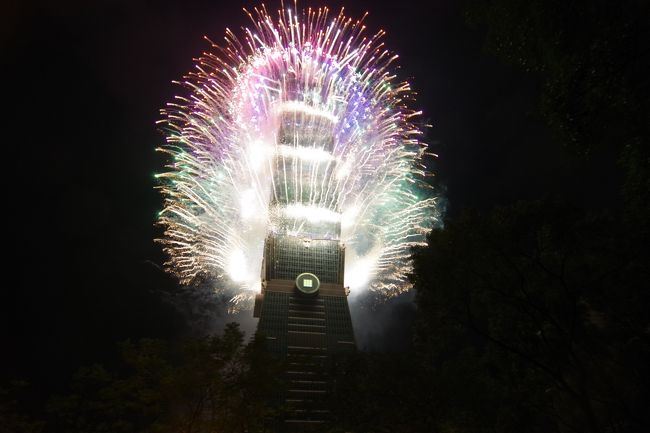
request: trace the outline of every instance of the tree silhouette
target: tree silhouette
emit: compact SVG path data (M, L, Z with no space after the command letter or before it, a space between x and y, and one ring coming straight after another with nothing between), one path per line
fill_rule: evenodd
M187 339L177 343L167 341L145 339L137 343L127 342L122 345L123 369L118 372L111 372L99 365L80 370L74 380L72 394L53 398L48 408L53 420L50 426L54 431L69 432L169 432L180 433L265 431L266 419L274 413L267 403L276 386L277 365L266 353L259 339L244 345L243 334L235 323L227 324L223 335L196 339Z

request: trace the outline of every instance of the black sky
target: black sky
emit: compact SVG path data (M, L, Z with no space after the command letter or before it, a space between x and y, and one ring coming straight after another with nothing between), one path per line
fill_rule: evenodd
M154 188L153 176L164 162L153 149L164 140L154 124L160 108L180 90L170 83L192 68L192 59L209 47L203 36L219 42L226 26L236 29L248 21L240 9L249 2L108 0L96 2L45 2L8 6L0 21L4 107L4 231L7 235L3 305L6 375L23 376L56 388L80 365L112 358L116 341L145 336L173 337L188 330L188 320L167 302L172 298L184 298L171 278L159 271L164 257L153 240L159 233L153 225L162 200ZM369 10L368 28L387 30L386 45L400 54L401 76L410 80L418 92L424 120L434 125L426 134L432 151L441 156L431 165L437 174L436 185L448 201L448 218L469 207L479 209L564 191L589 203L598 192L585 188L592 177L567 172L567 157L548 135L536 113L536 80L483 53L481 35L465 26L460 1L434 0L420 4L409 1L349 1L345 11L356 17ZM402 336L413 315L408 299L400 299L386 306L357 308L354 313L357 334L365 348L403 348ZM192 307L203 320L214 304L198 302ZM341 2L329 2L330 9L337 9ZM206 327L226 321L222 316ZM305 2L301 4L318 6L320 2Z

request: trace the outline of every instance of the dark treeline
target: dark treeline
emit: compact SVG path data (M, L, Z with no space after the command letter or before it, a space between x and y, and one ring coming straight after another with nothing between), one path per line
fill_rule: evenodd
M335 388L332 398L333 432L494 432L621 433L650 431L650 315L649 194L649 127L650 14L646 2L562 1L474 0L467 7L467 23L485 38L485 51L539 80L538 116L549 127L549 139L564 144L577 175L596 172L592 189L617 192L586 204L572 191L551 191L548 196L487 209L458 211L430 234L428 246L415 251L416 320L412 330L413 349L405 353L360 353L337 362L333 369ZM255 339L247 344L237 326L229 325L221 336L183 340L144 340L122 344L120 360L109 367L97 365L79 370L67 389L37 405L30 404L30 384L14 380L1 385L0 396L0 431L31 433L68 432L241 432L269 431L265 420L277 414L266 404L276 385L275 365Z
M269 403L278 387L279 366L264 349L262 339L253 339L247 344L237 323L229 323L221 335L202 338L166 339L143 339L137 342L125 341L120 346L120 361L108 367L98 364L82 368L74 375L66 393L51 396L43 407L37 409L26 407L20 399L27 390L28 384L17 382L8 383L0 397L0 431L17 433L60 432L110 432L114 433L143 432L175 433L182 432L247 432L268 431L268 421L278 416L279 408L273 408Z
M485 34L486 49L506 62L515 65L540 80L539 115L549 127L552 139L560 141L571 154L576 176L590 168L611 167L594 178L593 189L618 191L616 196L604 195L592 204L561 190L537 199L481 211L466 210L445 222L445 227L430 234L428 246L416 252L414 279L418 317L413 331L414 351L408 354L361 354L348 362L335 400L341 431L376 432L650 432L650 328L648 278L650 273L649 236L649 130L650 15L646 2L625 2L615 7L607 2L579 1L574 2L497 0L489 2L473 1L466 12L469 23Z

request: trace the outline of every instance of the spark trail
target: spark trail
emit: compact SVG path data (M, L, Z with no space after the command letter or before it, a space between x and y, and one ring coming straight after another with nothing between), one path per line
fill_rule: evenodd
M420 139L422 132L411 121L420 114L408 106L415 97L407 82L398 82L394 73L397 57L382 45L383 31L367 36L363 19L353 20L342 13L332 16L327 8L299 10L286 8L271 16L263 6L247 13L254 24L239 36L227 29L223 45L212 44L212 49L197 60L196 69L179 82L187 91L162 110L168 142L158 150L170 155L166 170L158 176L165 202L158 221L166 228L162 242L169 259L165 268L177 275L183 284L191 284L197 277L213 279L217 291L233 294L233 305L245 306L259 290L264 239L268 233L281 230L298 237L307 232L326 238L338 237L346 247L345 283L355 294L369 289L390 297L409 289L408 276L411 269L411 246L424 244L428 232L438 221L437 200L424 178L429 174L422 161L427 146ZM328 230L329 225L341 227L340 233ZM292 134L282 133L290 126Z

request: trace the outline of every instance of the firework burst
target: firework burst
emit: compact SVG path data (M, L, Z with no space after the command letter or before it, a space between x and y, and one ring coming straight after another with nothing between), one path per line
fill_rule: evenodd
M323 238L337 237L346 247L345 283L354 294L368 289L389 296L408 290L411 247L425 242L426 234L437 221L437 202L424 179L428 174L422 162L427 146L420 141L421 132L411 121L420 113L408 107L414 96L407 82L398 82L394 73L396 56L383 47L383 30L368 36L362 19L353 21L342 13L332 17L326 9L283 9L273 16L263 7L247 12L254 24L239 36L227 29L224 45L212 44L212 50L197 60L196 69L179 83L188 90L162 111L168 142L158 150L170 155L166 171L157 175L166 202L158 220L165 227L164 248L170 259L165 266L185 284L205 275L215 281L215 290L234 292L233 303L246 303L259 289L264 239L269 232L282 231L299 238L305 231ZM294 131L284 134L288 124Z

